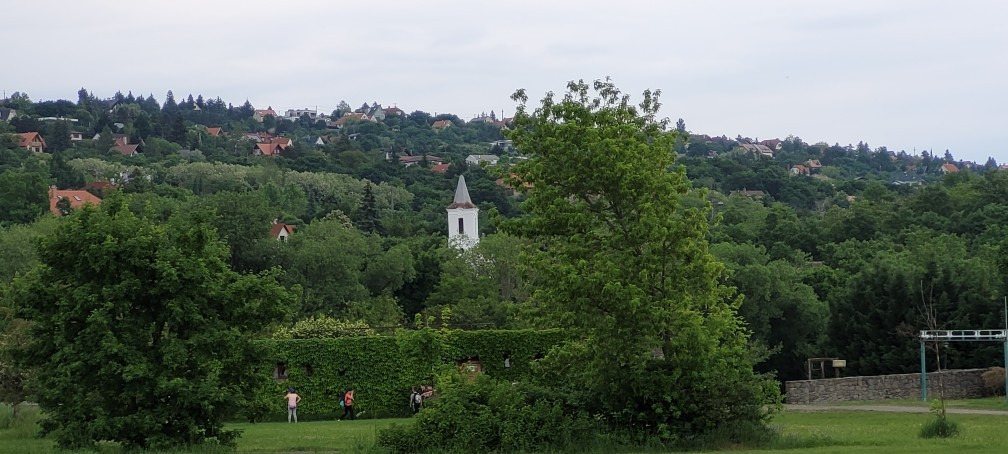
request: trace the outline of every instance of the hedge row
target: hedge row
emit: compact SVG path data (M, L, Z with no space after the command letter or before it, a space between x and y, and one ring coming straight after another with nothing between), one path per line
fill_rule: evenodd
M274 379L258 391L260 405L258 414L248 415L257 419L267 413L279 413L285 404L283 397L288 387L294 387L303 399L298 412L306 416L332 414L340 411L338 402L341 392L354 386L357 412L364 410L374 417L400 416L408 414L408 398L412 387L432 382L435 369L444 364L458 365L467 360L479 359L484 374L510 381L520 381L530 373L532 363L565 338L558 330L541 331L527 330L505 331L496 330L440 332L430 329L415 331L404 331L392 336L379 336L321 339L260 340L269 353L260 371ZM277 373L284 368L287 378L276 378Z

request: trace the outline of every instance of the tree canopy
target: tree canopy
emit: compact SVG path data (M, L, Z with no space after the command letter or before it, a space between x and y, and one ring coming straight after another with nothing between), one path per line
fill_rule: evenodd
M613 424L673 440L741 420L758 423L766 414L765 407L777 398L773 383L754 374L747 347L747 333L737 313L733 293L718 280L723 267L707 249L707 208L686 207L679 202L691 189L683 168L674 165L677 132L666 132L667 119L657 119L660 92L646 91L637 107L607 79L588 84L581 81L568 83L567 92L559 101L549 92L534 111L528 111L526 94L519 90L513 97L519 104L510 139L531 158L513 168L514 182L527 194L526 215L507 225L515 234L529 239L536 248L526 256L529 267L539 274L530 300L552 309L552 318L561 326L576 331L582 339L548 353L544 369L555 378L553 383L574 395Z
M272 322L286 318L293 298L277 281L277 273L239 274L227 267L228 251L211 226L212 211L200 210L173 214L167 222L131 212L122 197L111 197L97 207L86 206L63 220L52 235L41 240L38 250L41 266L13 281L9 295L20 316L30 323L31 339L16 353L21 365L36 372L30 390L46 416L41 426L64 448L84 447L101 440L116 441L129 448L156 448L197 444L210 439L226 445L233 442L236 434L223 429L223 420L243 407L258 381L268 379L253 369L260 353L249 339Z

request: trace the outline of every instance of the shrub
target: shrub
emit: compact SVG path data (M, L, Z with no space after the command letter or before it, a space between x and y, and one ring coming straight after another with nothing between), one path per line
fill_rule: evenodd
M930 420L923 425L919 434L920 438L947 438L955 436L959 433L959 427L957 423L944 417L937 417Z
M992 367L983 373L981 377L985 388L994 395L1000 396L1004 394L1005 388L1005 369L1000 367Z
M599 425L580 410L549 390L519 383L509 383L481 375L470 381L457 374L452 374L439 381L439 397L435 399L415 417L411 424L392 426L378 433L378 445L397 453L432 452L515 452L538 451L545 449L571 449L587 446L598 432Z

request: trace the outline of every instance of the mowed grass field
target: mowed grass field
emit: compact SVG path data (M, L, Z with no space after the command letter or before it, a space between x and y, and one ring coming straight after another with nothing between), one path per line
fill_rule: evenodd
M839 410L826 412L786 412L775 419L773 426L782 433L782 440L771 448L751 450L744 446L735 446L725 450L731 452L889 453L954 453L958 452L995 453L1008 452L1008 416L976 415L950 415L961 426L960 436L945 440L926 440L917 437L922 424L934 416L923 414ZM274 422L252 424L236 423L228 427L244 430L238 445L238 452L260 453L291 452L305 453L312 452L382 452L373 448L377 431L391 424L409 422L395 419L365 420L352 421L312 421L293 424ZM51 440L35 438L37 411L28 408L26 417L14 422L9 421L9 408L0 415L0 453L47 453L56 451ZM117 445L100 445L97 452L108 453L119 452ZM232 452L225 450L203 449L192 452ZM981 403L971 407L989 408L995 405Z
M795 449L778 449L752 450L744 452L799 452L822 453L946 453L972 452L981 453L1008 453L1008 416L963 414L949 415L950 419L958 423L961 431L958 436L948 439L920 439L918 434L923 424L935 416L930 414L840 410L825 412L786 412L776 418L773 424L783 435L782 446L806 446ZM879 405L884 402L872 402Z

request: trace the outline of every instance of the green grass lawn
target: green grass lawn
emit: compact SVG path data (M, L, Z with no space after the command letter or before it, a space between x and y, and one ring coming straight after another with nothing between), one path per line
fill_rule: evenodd
M946 400L946 406L950 408L960 408L1008 411L1008 401L1003 397L989 397L989 398ZM856 401L829 403L823 405L840 406L877 405L889 405L912 406L928 408L930 404L919 399L894 399L890 400L870 401Z
M951 415L952 419L960 424L961 435L947 440L921 440L917 435L923 423L934 416L919 414L854 411L784 413L777 417L773 424L784 436L772 449L748 450L735 446L732 452L842 453L904 453L1005 452L1008 446L1008 416L970 415ZM352 421L314 421L289 424L285 422L247 423L234 423L227 426L244 431L238 445L238 452L375 452L374 440L379 429L394 423L409 421L392 419L366 420ZM25 410L25 417L13 422L9 418L9 409L2 409L0 415L0 453L46 453L55 451L51 440L36 438L38 413L33 409ZM971 408L995 408L989 399L960 403ZM115 445L99 446L99 453L119 452ZM197 452L216 452L204 450Z
M817 447L796 449L790 452L835 453L921 453L992 452L1003 453L1008 449L1008 416L972 415L949 415L950 419L959 423L961 432L957 437L943 440L917 438L920 428L932 415L922 414L856 411L834 411L828 412L785 413L776 418L774 425L787 437L795 437L807 444L819 444ZM773 450L757 450L752 452L776 452Z

